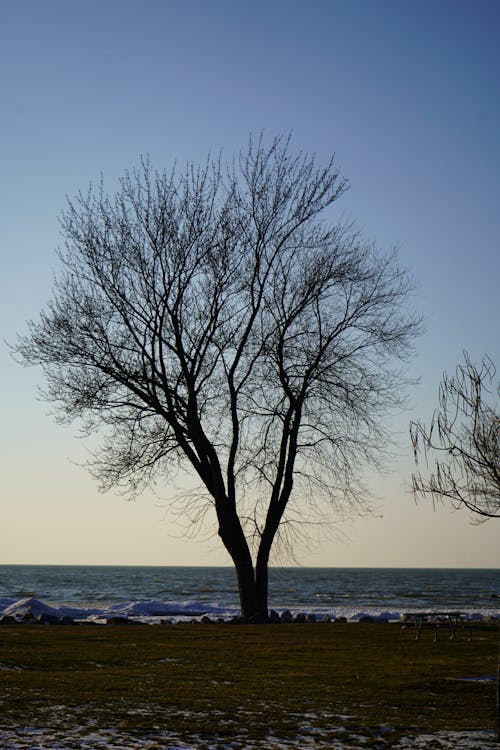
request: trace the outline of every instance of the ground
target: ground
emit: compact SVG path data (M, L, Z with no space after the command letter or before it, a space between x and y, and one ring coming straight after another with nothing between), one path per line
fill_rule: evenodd
M141 748L145 750L289 750L293 749L346 750L365 748L409 750L495 750L495 683L498 649L498 625L476 627L470 641L463 631L452 641L444 631L435 644L432 631L424 631L419 641L395 624L372 623L362 624L321 623L255 626L228 625L82 626L7 625L0 627L0 747L4 750L73 750Z

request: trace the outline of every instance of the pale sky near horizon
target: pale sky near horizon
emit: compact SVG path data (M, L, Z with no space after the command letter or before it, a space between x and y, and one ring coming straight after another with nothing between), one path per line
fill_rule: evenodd
M468 514L422 501L416 504L406 488L413 468L408 431L409 419L431 417L443 371L453 372L465 348L475 361L488 352L500 369L499 320L500 252L500 3L495 0L309 0L254 0L88 1L82 2L19 0L15 3L0 0L0 139L1 367L2 417L0 431L0 564L230 564L217 538L184 538L163 501L148 492L131 504L112 492L102 496L81 465L86 450L75 428L57 426L35 391L43 382L40 371L23 369L11 359L7 346L49 300L60 238L57 218L66 198L100 179L112 189L120 175L147 153L158 169L204 159L209 150L229 156L246 145L250 133L293 133L293 145L326 160L332 153L352 186L339 205L339 212L356 220L363 232L385 250L397 246L418 287L414 305L425 315L426 332L418 339L410 373L422 381L409 391L408 407L392 422L398 449L387 476L368 478L378 499L375 516L338 527L338 534L297 553L297 563L315 566L393 566L500 567L500 520L472 526Z

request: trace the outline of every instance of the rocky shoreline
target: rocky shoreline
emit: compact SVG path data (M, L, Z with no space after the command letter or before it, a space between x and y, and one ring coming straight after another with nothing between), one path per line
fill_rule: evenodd
M298 613L294 615L288 609L280 613L272 610L268 618L235 616L228 619L219 617L215 618L203 614L179 621L168 618L161 618L158 623L162 625L182 624L205 625L232 624L237 625L260 624L278 624L330 622L347 623L347 617L332 617L325 615L318 619L314 613ZM105 625L132 625L145 624L140 619L114 615L114 616L83 620L66 615L60 616L47 612L39 612L28 610L19 615L6 614L0 615L0 625L20 625L24 624L49 625L90 625L94 624ZM364 616L357 622L373 622L378 621L387 622L387 620L381 620L368 616Z
M204 610L200 604L189 603L182 608L163 602L148 601L130 602L103 609L93 607L87 608L79 608L71 606L50 606L32 596L21 600L0 600L0 626L29 624L70 626L83 624L98 625L176 624L213 625L221 624L244 625L254 624L329 623L385 623L392 622L415 625L415 616L410 613L390 612L358 612L348 616L322 612L318 613L310 611L270 610L268 617L245 617L233 612L220 613ZM482 615L476 614L431 612L424 615L426 624L435 628L449 626L451 620L469 629L474 625L500 624L500 614Z

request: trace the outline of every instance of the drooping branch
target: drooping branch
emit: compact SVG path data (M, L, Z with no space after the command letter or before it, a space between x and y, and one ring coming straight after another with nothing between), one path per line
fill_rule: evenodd
M454 507L464 507L483 519L500 517L500 415L498 408L488 403L486 394L494 390L495 367L491 359L485 355L478 367L471 361L468 354L464 351L464 364L459 365L454 376L450 377L445 374L439 390L439 407L435 412L428 428L421 422L411 422L410 431L416 464L422 454L428 466L430 457L434 458L433 469L429 476L425 478L419 471L413 475L413 490L416 495L429 495L435 500L449 500ZM496 386L496 394L500 396L500 386Z

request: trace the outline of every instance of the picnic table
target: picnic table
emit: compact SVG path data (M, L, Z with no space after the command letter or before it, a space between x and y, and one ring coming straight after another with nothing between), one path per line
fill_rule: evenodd
M449 638L454 640L457 626L460 622L464 622L468 636L468 640L471 640L471 627L466 614L458 611L445 611L439 612L434 611L430 612L408 612L403 614L405 621L414 625L415 631L415 640L419 639L423 625L433 628L434 632L434 642L438 641L438 628L445 627L449 629ZM405 623L401 629L402 634L406 628Z

